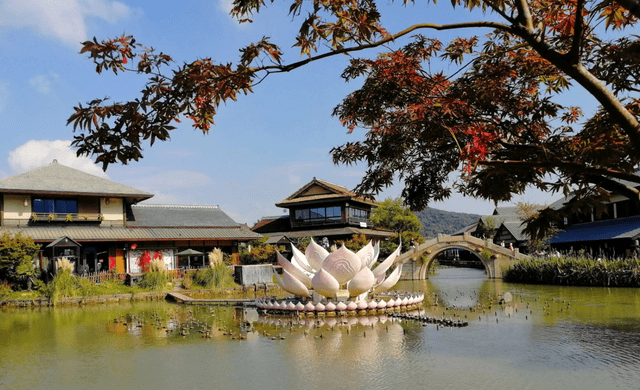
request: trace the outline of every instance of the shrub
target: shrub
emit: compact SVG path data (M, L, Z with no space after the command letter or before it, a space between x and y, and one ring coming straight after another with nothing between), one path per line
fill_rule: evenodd
M149 262L148 267L148 272L145 272L140 280L139 285L140 287L154 291L161 291L165 289L166 285L169 280L169 275L167 271L166 267L162 258L155 258Z
M45 296L49 298L54 305L62 298L76 296L79 285L79 279L71 273L68 269L60 268L51 283L41 290Z
M224 263L217 263L215 266L198 270L193 279L195 283L206 288L213 289L231 287L235 285L232 275L231 269L227 268Z
M40 248L40 245L34 243L32 239L28 237L24 237L19 233L15 235L5 233L0 236L0 280L5 280L11 285L24 287L27 283L28 277L34 277L37 271L34 265L33 260Z

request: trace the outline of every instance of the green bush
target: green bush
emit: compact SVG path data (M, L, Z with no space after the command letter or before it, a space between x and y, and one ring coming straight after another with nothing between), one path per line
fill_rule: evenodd
M607 286L630 287L640 287L640 259L632 258L615 260L605 259L596 259L581 257L566 257L562 256L545 258L535 257L530 257L517 262L503 271L503 279L508 282L539 284L587 286Z
M32 239L28 237L23 237L20 233L13 235L5 233L0 236L0 280L4 280L15 287L21 288L27 285L27 280L31 277L35 277L38 271L34 265L34 259L40 249L40 245L34 243Z
M77 291L79 287L79 278L67 270L60 269L54 278L42 291L45 296L49 298L54 305L62 298L77 296Z

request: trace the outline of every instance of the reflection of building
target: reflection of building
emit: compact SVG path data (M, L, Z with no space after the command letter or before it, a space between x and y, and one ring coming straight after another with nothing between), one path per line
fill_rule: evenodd
M377 207L377 202L357 196L355 193L343 187L315 178L286 199L275 205L288 210L288 215L280 217L264 217L251 230L270 237L268 243L281 245L288 244L288 239L294 239L311 236L321 242L325 238L330 242L349 239L355 234L363 234L371 239L382 239L390 236L391 232L375 229L369 219L372 208Z
M42 244L41 265L50 271L54 271L53 258L65 257L74 262L77 272L96 272L114 268L117 272L135 272L139 270L138 259L146 255L163 259L170 270L180 266L175 255L180 250L190 248L204 252L220 247L225 253L237 255L238 242L256 239L259 235L241 227L216 206L142 205L137 204L152 197L149 193L61 165L54 161L51 165L0 180L0 233L21 233Z

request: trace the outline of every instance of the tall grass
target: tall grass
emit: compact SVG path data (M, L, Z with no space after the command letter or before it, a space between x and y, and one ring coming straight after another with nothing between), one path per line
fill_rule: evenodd
M223 261L223 256L222 252L218 247L208 254L209 260L209 267L198 270L192 280L197 284L205 288L212 289L217 289L231 287L235 285L233 278L231 269L227 268Z
M140 287L154 291L162 291L167 288L167 283L169 280L169 274L167 270L163 260L161 258L157 258L150 261L148 269L144 274L138 283Z
M54 278L42 291L45 296L50 299L53 304L57 304L59 300L63 298L76 296L78 295L79 279L77 276L73 275L69 268L64 266L59 266L56 276Z
M608 259L596 259L581 257L573 257L561 256L544 258L538 257L530 257L517 262L503 271L503 279L508 282L536 284L590 286L635 287L640 287L640 260L636 258L618 259L614 260Z

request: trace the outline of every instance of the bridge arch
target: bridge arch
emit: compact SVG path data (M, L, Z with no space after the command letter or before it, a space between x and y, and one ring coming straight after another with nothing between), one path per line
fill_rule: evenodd
M396 262L405 264L402 275L402 279L406 280L417 279L428 279L428 271L434 259L442 252L451 249L465 249L475 254L482 262L489 278L496 279L502 277L502 269L515 261L524 257L517 249L513 251L494 244L491 241L479 239L470 235L468 232L462 235L456 236L440 235L436 238L428 241L413 249L399 256ZM485 248L491 255L483 258L484 257L480 255Z

